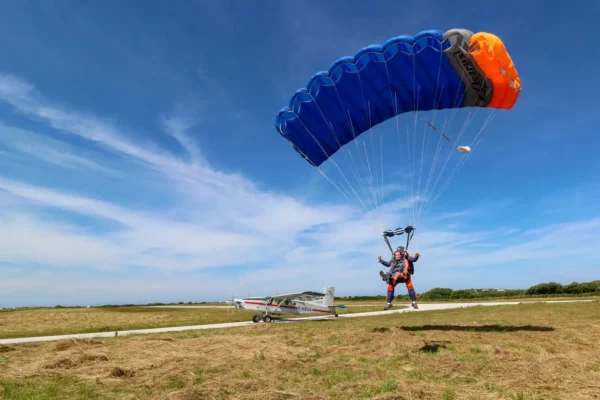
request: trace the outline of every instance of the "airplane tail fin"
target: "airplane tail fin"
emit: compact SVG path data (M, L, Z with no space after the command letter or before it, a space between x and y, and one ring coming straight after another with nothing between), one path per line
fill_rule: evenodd
M326 306L330 307L334 305L334 296L335 290L333 286L329 286L324 289L325 296L323 300L325 306Z

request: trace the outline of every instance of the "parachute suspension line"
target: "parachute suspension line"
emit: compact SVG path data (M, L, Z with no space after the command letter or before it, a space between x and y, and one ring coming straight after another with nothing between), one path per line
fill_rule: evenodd
M456 173L465 162L466 158L464 156L460 159L459 163L451 174L447 181L442 186L442 188L438 194L433 196L434 198L431 203L427 201L423 202L418 212L418 219L420 219L423 209L427 207L431 207L432 203L436 201L446 189ZM479 110L477 109L474 113L470 110L465 120L456 140L458 141L463 134L474 119ZM442 169L433 187L432 195L449 161L454 151L450 151ZM425 121L425 123L442 135L453 147L457 146L443 133L446 129L444 126L440 132L435 126ZM453 122L459 109L455 109L450 123ZM439 154L436 150L436 156L434 164L438 163ZM459 92L457 92L457 96L455 98L455 107L457 104L458 96ZM428 192L430 182L426 186L426 195ZM463 91L460 101L462 101L465 91ZM478 97L481 93L481 87L478 92ZM470 82L467 86L467 89L470 85ZM430 178L434 175L430 174ZM462 81L463 76L461 76Z
M383 138L382 134L380 134L380 138L381 164L381 192L382 204L385 204L384 180L384 173L383 152ZM384 214L384 210L383 209L381 213L382 223L383 221Z
M359 201L363 206L365 208L364 204L356 192L351 184L348 180L346 176L335 161L335 160L331 159L329 154L325 150L319 141L315 137L313 134L304 123L300 117L300 116L294 113L296 117L300 122L319 147L335 166Z
M407 145L405 146L407 153L407 158L408 162L406 163L410 178L411 198L411 208L413 204L412 181L412 176L410 166L410 161L411 159L410 154L409 143L408 145L409 140L408 125L406 128L407 141ZM396 117L396 123L398 142L400 153L402 150L402 143L399 122L399 118ZM394 104L396 115L398 110L397 101L397 93L394 93Z
M320 167L316 167L317 171L328 181L351 203L352 203L360 208L361 204L356 202L356 200L351 198L346 192L345 192L334 182L324 173ZM366 209L363 204L362 206L365 210L366 212Z
M407 147L406 145L409 161L409 173L410 179L411 201L411 206L413 215L413 219L411 220L410 224L413 225L414 217L415 216L414 211L414 204L413 185L413 181L412 166L410 154L409 141L409 129L407 125L406 129L407 143Z
M367 147L365 141L367 140L363 140L363 147L365 152L370 180L371 185L370 186L371 194L373 197L377 211L379 208L379 204L376 191L376 184L374 179L370 161L367 150ZM368 106L369 130L371 138L372 140L372 127L371 112L370 103L369 101Z
M425 201L421 205L417 218L419 218L420 210L424 205L427 201L427 197L429 190L431 181L439 159L439 156L441 152L442 146L442 138L443 138L440 134L436 148L436 151L433 158L432 163L425 187L423 196ZM448 121L448 116L446 116L442 129L445 127ZM444 86L442 86L442 93L444 89ZM440 96L441 99L441 93Z
M363 144L365 155L367 162L367 168L370 185L371 195L373 196L375 205L375 210L379 210L379 205L376 191L374 187L375 183L374 182L371 166L366 147L365 139L363 139ZM369 120L369 131L372 139L372 123L370 101L366 102L364 94L364 85L363 87L360 71L358 73L359 83L361 90L361 94L363 101L363 105Z
M367 165L369 176L369 183L370 183L369 187L373 201L375 205L375 209L379 208L378 207L378 202L375 194L373 188L374 183L373 179L373 175L372 173L369 159L365 142L363 140L363 147L365 155L367 161Z
M468 154L464 154L460 161L451 174L447 181L442 188L439 193L435 200L436 202L445 191L449 185L452 180L465 163L466 163ZM481 141L481 139L478 139L481 134L489 124L490 120L495 116L496 110L494 109L490 114L471 143L473 150L475 150L477 146Z
M347 148L343 147L340 145L340 148L346 157L346 161L347 159L352 167L352 171L357 182L360 188L361 185L361 180L358 174L356 166L352 154ZM338 142L339 145L340 143L336 136L336 138ZM333 129L333 126L329 128Z
M433 130L440 133L438 142L436 147L436 151L434 157L428 177L423 196L424 200L421 204L417 213L417 219L420 220L421 211L426 205L429 201L429 191L431 187L431 183L433 182L436 170L442 153L443 147L443 143L442 139L444 139L453 146L449 151L450 157L453 152L455 146L449 138L443 133L452 122L450 117L446 116L444 123L441 130L438 130L434 125L429 123L425 121L426 124ZM439 174L441 175L444 171L443 167ZM439 180L439 175L437 180Z
M464 165L468 159L466 158L471 154L469 153L463 155L463 156L446 181L432 202L428 207L425 214L426 216L434 203L443 195L458 172ZM473 140L471 144L473 151L481 141L479 137L487 127L495 115L497 110L493 109L490 114L487 118L477 134Z
M437 114L439 103L441 99L441 92L438 99L439 81L441 71L442 57L444 53L440 52L440 56L438 64L438 72L436 82L436 89L434 97L435 109L433 117L432 124L427 124L432 126L435 121ZM427 126L424 126L423 131L423 138L421 155L421 159L417 192L417 197L421 200L421 183L423 172L423 160L425 155L424 152L426 145L425 141L426 137ZM414 222L415 226L418 224L419 212L417 212L417 216ZM426 200L424 197L421 201L421 205ZM427 144L430 142L427 140ZM420 208L418 206L418 211ZM442 89L443 91L443 84Z
M367 185L365 184L368 180L368 176L366 172L366 168L364 168L360 165L352 154L352 151L348 148L340 147L345 150L346 150L350 160L356 180L360 188L364 192ZM359 161L364 164L364 162L358 143L353 121L349 111L343 103L339 91L335 82L333 84L341 110L345 110L346 120L347 124L353 135L353 141L356 147ZM361 169L364 173L365 177L364 178L360 172ZM369 200L369 196L365 196L365 200ZM365 209L368 213L369 208L365 207ZM361 203L365 203L361 199ZM363 101L364 99L364 93L363 95ZM360 196L356 196L360 199Z
M462 102L466 89L470 86L470 82L463 92L457 91L454 100L454 110L448 115L446 115L440 136L438 144L426 186L424 197L427 197L430 188L433 181L435 172L442 152L442 136L449 141L449 140L442 132L447 131L452 124L458 112L457 106ZM421 204L418 215L420 216L421 212L428 202L427 199ZM465 72L463 70L461 74L461 81L463 80ZM434 190L436 185L433 186L432 194ZM440 174L440 177L443 172L443 168ZM439 177L437 177L436 184L439 179ZM436 127L430 125L433 129Z
M411 223L413 227L416 223L416 204L419 200L418 195L415 202L415 192L416 190L414 181L414 177L416 173L416 148L417 137L416 133L417 129L417 118L419 114L418 105L419 105L420 89L420 85L416 91L415 114L413 133L412 150L412 155L410 163L410 169L411 191L411 205L413 216ZM407 128L407 142L408 140L408 126ZM410 143L407 148L408 150L410 147ZM414 61L414 54L413 59Z
M439 196L434 194L439 181L442 177L445 170L450 159L454 153L453 147L449 152L447 157L441 170L439 175L436 180L433 187L432 192L433 197L437 200ZM466 129L467 124L469 123L465 122L462 127L456 140L459 140L462 135ZM482 88L480 88L477 94L478 98L481 93ZM463 97L466 92L466 88L460 100L461 102ZM455 112L451 120L453 121L456 115ZM471 113L470 111L466 119L467 120ZM423 208L423 204L419 213L419 215ZM428 204L427 207L431 207L431 204ZM468 87L470 86L470 82L467 86ZM455 103L455 105L457 104L459 103ZM458 98L458 92L457 95Z
M335 82L333 82L333 86L335 90L341 110L345 110L345 114L349 129L350 129L353 135L354 139L353 141L356 142L356 136L351 116L349 111L344 105L341 99L337 86ZM352 155L351 149L345 149L347 152L351 160L350 164L352 165L356 180L357 180L359 187L364 190L364 186L362 178L358 170L357 163ZM356 144L357 150L359 146Z
M367 173L367 169L362 152L358 144L358 141L355 134L354 124L352 122L351 128L353 133L354 139L353 141L356 147L358 153L360 157L361 163L359 170L362 170L364 174L364 178L361 181L361 188L365 193L367 185L369 182L369 177ZM369 196L366 197L372 205L373 204L373 209L375 206ZM352 120L350 114L348 119Z
M398 116L397 101L396 92L392 90L392 86L391 82L387 63L383 63L385 67L387 82L388 80L389 95L390 93L390 100L394 102L394 114L398 125ZM381 188L383 200L385 204L385 191L383 175L383 169L384 165L383 160L383 133L380 137L381 145L381 158L382 180L382 186Z
M411 199L411 205L413 216L411 223L413 226L416 224L415 199L413 187L414 185L414 175L416 167L415 165L416 161L416 157L417 127L417 119L419 115L420 85L417 88L416 81L416 63L414 50L413 46L412 59L413 83L413 97L415 114L414 119L413 135L412 150L411 154L413 155L409 161L410 165ZM408 138L408 129L407 131L407 145L410 149L410 144ZM417 196L417 202L419 199L418 194Z
M381 200L379 197L379 174L377 170L377 164L375 155L376 155L375 151L375 147L373 143L373 130L372 123L371 106L369 100L368 104L369 108L369 133L371 144L371 153L373 162L374 182L375 185L374 190L375 198L377 199L378 207L376 211L379 212L382 205Z
M340 147L340 148L346 159L349 163L353 165L353 161L352 163L349 159L347 148L343 147L331 123L325 116L319 104L313 96L311 94L311 96L314 101L314 103L317 107L324 121L327 125L332 135ZM355 172L355 177L360 187L360 181L358 178L357 174Z

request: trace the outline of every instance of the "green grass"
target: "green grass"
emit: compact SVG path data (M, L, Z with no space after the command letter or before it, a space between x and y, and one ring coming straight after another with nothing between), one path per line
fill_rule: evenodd
M66 376L59 376L57 377L40 378L36 377L25 379L4 379L0 378L0 398L8 400L25 400L34 399L38 400L55 399L72 399L76 400L95 399L101 399L106 398L107 393L103 393L94 385L88 384L77 379Z

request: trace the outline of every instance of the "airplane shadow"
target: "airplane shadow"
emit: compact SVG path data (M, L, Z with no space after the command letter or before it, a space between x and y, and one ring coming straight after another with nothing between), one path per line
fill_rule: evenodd
M292 323L303 322L307 322L307 320L306 319L302 318L279 318L273 317L272 322L283 322L287 323L292 322ZM322 322L331 321L334 319L332 318L328 318L326 319L322 319L308 320L310 322Z
M555 331L555 328L551 327L535 326L530 325L522 326L493 325L473 326L449 325L423 325L421 326L402 326L398 328L408 332L421 331L434 331L432 330L442 331L477 332L513 332L522 331L545 332Z

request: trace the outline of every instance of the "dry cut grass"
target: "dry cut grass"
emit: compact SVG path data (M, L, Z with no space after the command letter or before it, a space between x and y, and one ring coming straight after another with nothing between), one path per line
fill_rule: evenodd
M161 308L137 307L80 308L67 308L4 310L0 311L0 338L10 338L44 336L93 332L116 331L164 327L211 324L231 322L250 321L253 313L245 310L215 308L197 309L184 307L178 308ZM365 307L356 307L337 310L339 314L373 311L382 309L382 304L377 305L373 304ZM287 318L292 316L281 316Z
M543 304L488 307L389 315L356 319L339 319L291 324L260 324L249 327L96 340L75 340L51 343L0 346L0 398L21 399L283 399L598 399L600 393L600 302L579 304Z

